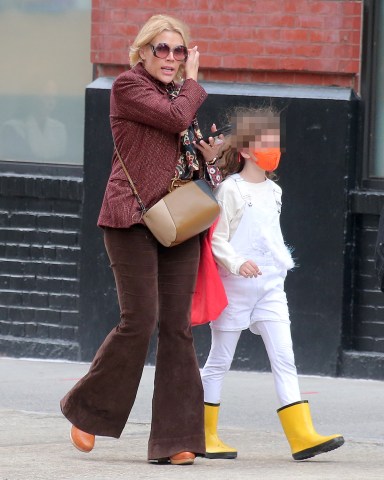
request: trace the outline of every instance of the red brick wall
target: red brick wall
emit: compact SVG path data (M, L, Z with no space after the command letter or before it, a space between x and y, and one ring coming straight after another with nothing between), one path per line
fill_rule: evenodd
M201 78L208 81L255 82L349 86L358 89L360 63L362 0L153 0L149 1L127 0L93 0L91 52L91 60L97 67L97 75L115 75L127 67L129 46L141 26L153 13L168 13L187 22L191 30L191 45L199 45Z

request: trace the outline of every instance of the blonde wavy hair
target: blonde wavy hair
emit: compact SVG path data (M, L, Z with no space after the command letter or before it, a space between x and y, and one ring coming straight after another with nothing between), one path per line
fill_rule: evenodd
M188 47L189 39L189 30L186 24L180 20L168 15L160 14L150 17L140 30L130 48L129 58L130 60L130 66L133 67L142 61L140 54L140 49L151 43L155 37L164 31L169 31L179 33L182 37L184 46ZM184 69L184 64L181 63L178 71L177 78L181 80Z

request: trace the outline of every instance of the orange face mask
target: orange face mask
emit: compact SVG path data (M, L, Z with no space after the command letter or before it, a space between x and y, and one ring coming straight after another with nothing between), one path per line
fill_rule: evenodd
M256 158L256 164L262 169L266 171L274 171L278 167L281 155L280 148L265 148L261 150L253 150L252 153Z

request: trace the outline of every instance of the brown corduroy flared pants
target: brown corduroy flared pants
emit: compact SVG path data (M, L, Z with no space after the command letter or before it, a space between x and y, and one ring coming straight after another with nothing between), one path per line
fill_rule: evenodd
M62 412L72 424L83 431L96 435L120 437L135 400L147 353L151 336L158 325L158 339L152 411L151 430L148 447L148 459L152 460L170 456L182 451L192 451L199 455L205 453L203 392L190 323L190 310L198 267L200 246L199 238L195 237L176 247L166 248L157 242L147 228L141 225L135 225L128 229L118 229L106 228L104 234L105 244L115 278L120 310L120 322L108 335L97 352L88 372L69 392L60 402Z

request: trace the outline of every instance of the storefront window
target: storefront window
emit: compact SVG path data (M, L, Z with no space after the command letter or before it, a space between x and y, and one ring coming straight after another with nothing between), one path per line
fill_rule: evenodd
M81 164L83 160L84 110L84 97L86 85L92 81L92 69L90 54L91 0L0 0L0 30L1 34L0 53L2 64L0 79L0 160L60 164Z
M377 177L384 177L384 3L380 0L376 5L377 11L377 22L378 26L376 34L376 46L374 71L374 106L372 148L372 157L370 176Z

